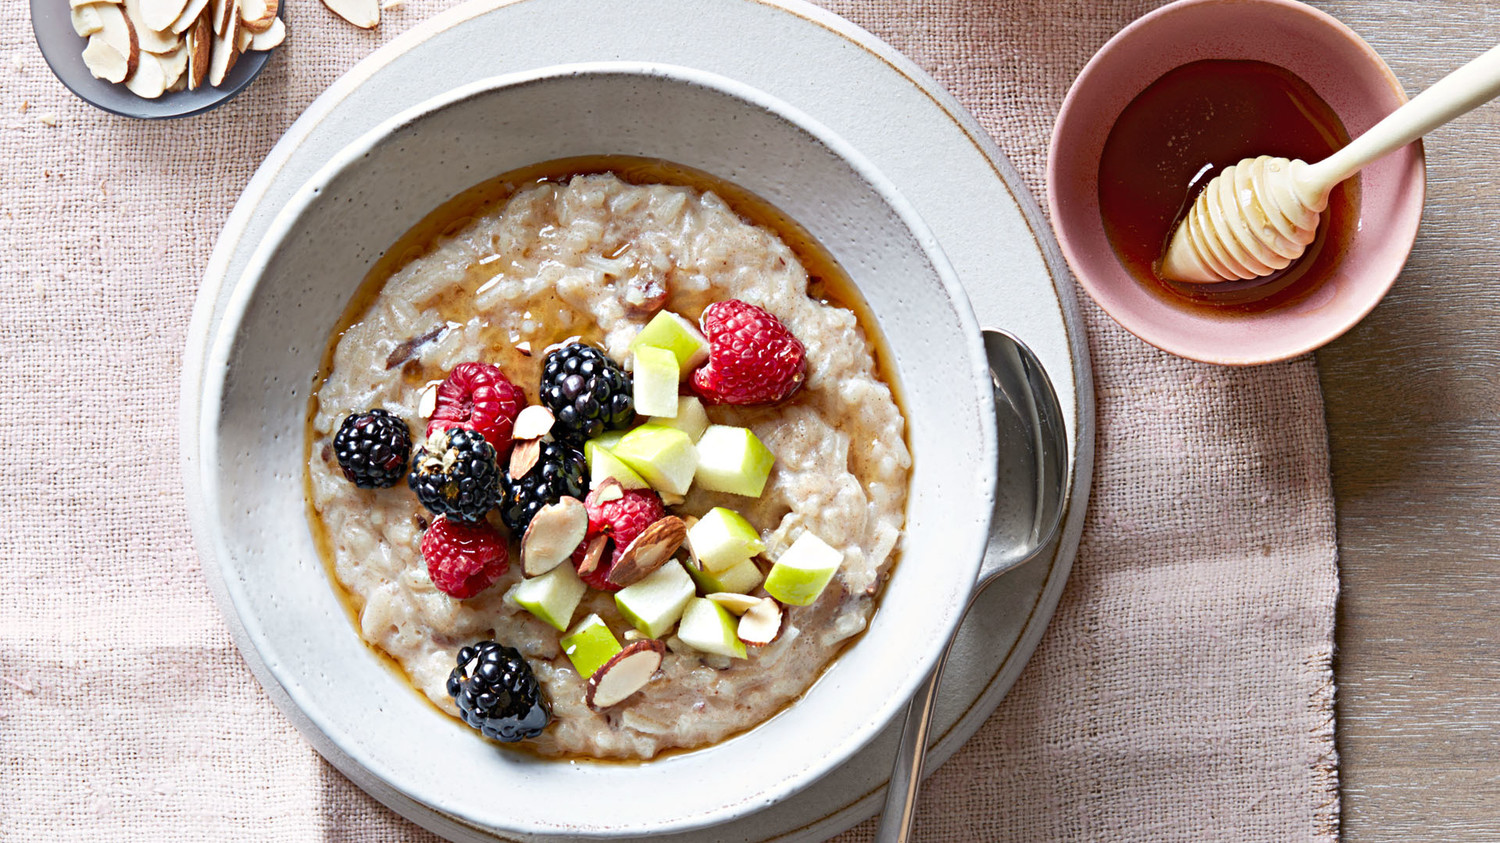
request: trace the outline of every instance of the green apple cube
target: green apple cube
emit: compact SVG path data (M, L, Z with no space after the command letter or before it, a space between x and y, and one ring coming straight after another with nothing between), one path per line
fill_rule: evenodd
M698 462L698 453L690 437L684 431L662 425L647 423L628 432L611 451L648 482L656 490L679 495L686 494L693 481Z
M585 457L590 470L590 488L598 488L606 479L613 478L625 489L640 489L649 488L649 484L637 473L607 449L599 444L600 437L586 442L584 448Z
M579 577L571 564L562 564L539 576L524 580L516 586L512 594L515 602L558 630L565 630L586 589L585 585Z
M653 417L648 421L669 427L674 427L687 433L694 443L698 442L710 423L706 412L700 400L695 396L678 396L675 415L671 417Z
M709 358L709 343L694 324L678 314L664 310L657 313L632 341L630 348L638 354L641 346L651 346L672 352L679 371L683 377Z
M648 345L634 346L633 396L635 411L643 415L661 417L675 417L678 406L678 365L676 357L671 351Z
M596 614L590 614L560 639L560 646L582 678L586 679L622 650L622 646L603 620Z
M759 568L753 560L745 560L721 572L715 573L696 567L689 562L685 567L704 594L727 592L747 594L761 584L763 576Z
M820 595L844 560L843 554L809 532L804 532L776 561L765 579L765 589L773 597L785 604L802 606L811 604Z
M626 430L608 430L587 441L597 444L596 446L612 452L627 432Z
M698 440L698 462L694 482L703 489L752 497L760 497L775 460L774 456L748 428L719 425L710 425Z
M688 540L695 555L705 570L714 573L722 572L753 557L765 549L758 532L740 513L721 507L715 507L698 520L688 531Z
M666 634L682 615L685 605L697 594L694 582L680 563L672 560L641 580L615 593L615 601L618 609L638 630L652 638L658 638Z
M688 604L683 614L677 634L679 639L693 648L704 652L742 659L747 657L745 646L738 636L739 619L718 604L704 598L694 597Z

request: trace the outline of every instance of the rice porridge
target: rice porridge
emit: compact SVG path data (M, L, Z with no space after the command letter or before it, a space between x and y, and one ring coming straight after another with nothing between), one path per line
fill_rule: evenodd
M333 339L308 414L310 520L365 640L399 665L415 688L446 712L467 718L470 698L455 698L456 666L482 640L515 649L529 666L551 720L525 744L539 755L646 760L666 750L708 745L758 724L800 696L844 646L865 629L901 542L911 461L899 406L877 363L876 342L820 266L812 280L797 252L757 214L757 223L704 185L647 167L648 181L624 158L606 168L558 167L493 183L502 185L420 241L403 239L348 311ZM735 348L716 334L705 311L733 300L737 320L718 329L787 331L804 352L786 397L770 403L728 403L699 387ZM562 426L573 417L542 397L566 381L566 371L544 376L544 360L560 344L587 361L590 344L630 375L636 408L583 445ZM701 406L713 428L692 430L691 444L660 457L620 438L681 442L688 422L641 412L652 382L637 336L676 313L687 337L702 320L704 371L681 370L682 405ZM481 444L429 420L463 367L475 361L497 367L529 409ZM361 488L341 464L345 418L380 409L411 431L411 477L385 488ZM440 583L450 572L430 544L439 520L502 537L500 563L491 558L473 596ZM437 517L421 495L471 455L483 453L501 475L498 503ZM557 582L539 598L564 618L529 604L521 586L544 541L544 519L567 543L543 575ZM804 572L787 551L804 536L836 564L827 585L804 594L783 584ZM712 570L707 527L742 523L754 528L740 555ZM724 462L719 441L746 442L746 455L769 453L758 494L725 492L757 469ZM620 597L670 579L681 565L693 582L664 616L652 615L670 583L627 606ZM599 512L639 501L652 512L646 534L626 545L626 515L602 527ZM587 676L573 633L591 620L608 646L598 657L609 662ZM547 496L539 476L560 477L584 464L589 451L579 502ZM741 596L704 598L729 571L750 571ZM753 603L772 616L766 644L745 632ZM740 639L704 643L703 634L719 618L732 630L737 617ZM523 435L537 417L556 424L541 440ZM624 467L600 483L615 455ZM649 570L632 578L622 570L633 562ZM641 654L633 677L622 656ZM531 530L516 530L512 519L530 516Z

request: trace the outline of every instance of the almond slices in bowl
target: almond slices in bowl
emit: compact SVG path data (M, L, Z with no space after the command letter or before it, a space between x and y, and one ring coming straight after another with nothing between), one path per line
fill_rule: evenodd
M280 0L69 0L74 32L88 40L81 57L93 77L124 85L141 98L156 99L169 92L221 86L241 54L248 51L268 51L280 45L286 37L286 27L278 15Z

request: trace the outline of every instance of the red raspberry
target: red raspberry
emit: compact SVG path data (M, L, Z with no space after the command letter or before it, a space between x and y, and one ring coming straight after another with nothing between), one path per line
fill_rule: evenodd
M661 499L655 492L648 489L623 490L623 496L604 503L598 502L598 489L590 493L584 501L590 525L585 540L574 553L572 559L575 568L582 562L589 544L596 536L603 535L610 537L613 550L605 549L610 555L591 572L580 575L584 582L597 590L614 592L621 587L607 582L608 574L627 546L650 525L666 515Z
M731 299L709 305L703 312L699 323L710 344L710 360L692 373L691 387L706 403L740 405L768 404L783 400L795 392L805 379L805 350L803 345L775 316L760 308L739 300Z
M508 571L509 564L507 544L503 536L486 522L470 525L441 516L434 520L423 536L421 543L422 558L427 562L430 578L440 591L460 599L472 597L490 586Z
M522 390L510 382L498 367L481 362L466 362L456 366L438 388L436 406L427 428L427 435L456 427L479 432L495 449L497 456L503 459L511 447L514 420L527 402Z

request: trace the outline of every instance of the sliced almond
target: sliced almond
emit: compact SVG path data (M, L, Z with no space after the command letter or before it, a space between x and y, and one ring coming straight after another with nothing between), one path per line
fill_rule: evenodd
M235 42L237 51L242 54L248 51L254 36L245 25L243 21L235 21Z
M196 22L203 14L209 3L209 0L189 0L179 17L172 23L170 28L172 32L179 34L185 33L193 27Z
M380 16L379 0L323 0L324 5L336 14L355 26L367 29L373 28L379 24Z
M706 595L707 599L720 605L735 615L742 615L761 602L761 598L754 597L749 595L729 592L717 592Z
M186 90L188 81L188 74L184 72L171 84L166 89L167 92L176 92Z
M159 98L165 91L168 84L164 68L160 59L152 53L142 53L136 70L126 81L126 87L133 93L145 99Z
M586 537L589 520L584 504L576 498L563 497L558 502L541 507L536 513L527 527L521 542L521 559L526 576L537 576L551 570L569 558Z
M129 68L125 57L99 35L94 35L89 38L88 43L82 53L84 63L94 77L113 83L123 82L127 77Z
M213 38L211 25L207 14L200 16L192 28L188 30L186 39L188 58L188 90L195 90L205 82L209 70L211 49Z
M622 635L623 639L629 642L632 642L652 639L644 633L632 627L624 631Z
M596 503L606 503L623 498L624 494L623 488L617 482L613 485L601 484L597 490ZM612 480L615 478L608 478Z
M171 90L186 74L188 58L188 49L185 39L177 49L167 54L158 57L165 76L167 89Z
M236 64L239 54L237 47L237 19L232 19L223 33L217 34L213 37L209 66L208 80L211 85L217 87L223 84L226 78ZM231 6L238 4L234 0L227 0Z
M680 505L685 502L685 496L664 491L660 495L662 502L665 506L675 506Z
M273 22L268 29L258 33L253 33L249 47L251 50L262 52L271 50L278 46L285 40L286 28L280 18L273 18Z
M591 709L600 710L618 704L645 687L659 669L665 656L665 644L652 638L630 643L596 671L589 679L586 686L585 702Z
M240 18L250 32L258 34L266 32L273 26L273 22L278 20L279 0L241 0Z
M424 390L419 401L418 410L418 416L422 419L429 419L436 410L437 393L440 381L431 381Z
M530 357L532 353L531 343L528 341L523 341L514 346L515 350L524 356Z
M157 32L170 31L171 26L185 10L189 0L140 0L139 5L141 20L147 28Z
M686 527L682 519L675 516L667 516L651 524L628 545L616 561L607 578L610 583L624 587L639 581L665 564L676 552L686 539Z
M163 32L157 27L151 25L146 18L147 13L143 5L151 0L125 0L123 7L126 15L133 27L139 43L139 50L146 52L160 54L169 52L176 48L179 38L169 31ZM169 27L176 17L175 12L172 17L161 28Z
M517 441L511 453L509 465L509 475L512 480L519 480L523 478L535 467L539 460L541 451L541 441L536 439Z
M237 9L234 0L211 0L209 7L210 21L215 35L222 37L232 19L230 15L237 15Z
M742 615L737 630L738 637L747 644L759 646L771 643L779 635L782 624L783 614L780 604L772 598L766 597L758 600L755 605Z
M555 423L555 417L551 411L542 405L528 405L518 414L513 427L513 439L520 440L539 439L549 433Z
M85 38L103 30L103 22L97 7L93 5L83 5L71 9L70 18L72 25L77 35Z
M133 26L120 6L99 3L96 7L104 27L92 37L98 37L122 56L126 62L126 79L134 72L139 61L140 49Z
M583 558L577 566L577 573L581 576L591 574L598 568L609 540L608 536L601 533L590 540Z

